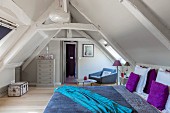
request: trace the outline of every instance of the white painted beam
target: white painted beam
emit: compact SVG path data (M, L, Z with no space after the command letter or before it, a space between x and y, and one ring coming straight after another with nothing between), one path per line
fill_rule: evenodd
M23 70L27 67L34 58L39 55L39 54L46 46L51 40L52 38L58 35L61 30L58 30L55 34L45 39L38 47L28 59L29 60L25 60L27 61L23 64L22 69Z
M22 37L15 45L15 47L14 45L12 49L11 47L11 49L3 59L0 63L0 70L3 70L5 67L5 65L8 65L11 60L15 57L24 46L27 42L28 43L31 38L37 33L36 24L32 24L25 33ZM55 1L40 17L36 22L37 23L41 24L48 18L49 14L54 8L56 5L55 3L54 5Z
M18 24L21 25L22 24L15 16L11 15L4 11L5 10L0 9L0 13L1 17L2 17L8 20Z
M114 62L115 58L110 55L110 53L106 52L103 47L99 44L100 43L93 39L93 38L83 31L77 31L78 33L82 35L82 36L87 38L89 40L95 44L95 46L97 46L100 51L112 62Z
M47 38L49 36L43 31L38 31L38 32L42 37Z
M72 30L70 29L68 30L67 31L67 38L72 38L73 37Z
M68 0L63 0L63 7L65 12L68 12Z
M167 25L164 25L152 11L144 4L142 0L121 0L121 3L136 17L150 32L165 46L170 50L170 30L165 26Z
M4 60L3 59L11 49L12 48L14 47L18 40L19 41L21 37L24 33L25 33L28 28L28 26L20 26L16 29L15 29L8 34L2 39L1 38L0 45L0 54L1 52L0 57L0 61Z
M50 40L57 41L90 41L88 39L84 38L61 38L57 37L59 38L53 38Z
M23 24L27 25L30 25L32 22L32 20L27 16L23 10L19 7L11 0L1 0L1 2L0 6L4 7L8 9L15 14L19 21L20 20Z
M33 24L24 35L12 49L5 57L4 60L4 64L6 64L10 62L19 52L30 39L37 33L36 28L35 24L34 26Z
M97 27L95 28L99 30L96 31L98 31L109 44L110 45L114 48L113 49L117 50L115 51L117 52L121 55L120 56L130 63L132 67L134 67L136 63L126 52L122 49L114 39L110 40L109 39L107 35L100 29L97 28ZM78 11L79 11L79 13L83 16L84 16L85 19L91 23L94 23L89 19L90 18L86 16L83 12L81 8L81 7L78 6L74 0L72 0L70 1L72 6Z
M70 0L71 5L82 15L85 19L91 23L93 22L85 15L81 9L81 7L78 7L76 2L78 2L74 0Z
M93 24L89 24L77 23L62 23L64 24L60 23L55 24L57 23L53 24L45 25L37 25L37 30L42 30L47 31L51 30L66 29L81 30L95 31L99 31L98 30Z

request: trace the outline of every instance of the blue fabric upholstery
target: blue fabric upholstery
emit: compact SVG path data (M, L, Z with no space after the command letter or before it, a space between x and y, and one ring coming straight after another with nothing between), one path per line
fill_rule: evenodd
M110 71L112 73L116 73L116 69L103 68L102 72L105 71Z
M116 69L103 68L103 70L101 71L89 74L89 79L93 79L97 81L98 83L105 84L116 83L117 75ZM110 71L111 73L111 74L106 76L102 76L103 71Z

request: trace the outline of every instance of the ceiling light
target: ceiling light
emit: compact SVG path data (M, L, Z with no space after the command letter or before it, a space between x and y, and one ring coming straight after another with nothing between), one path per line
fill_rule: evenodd
M50 20L56 23L59 22L69 22L70 18L69 13L67 13L61 10L54 10L56 11L52 11L49 15Z

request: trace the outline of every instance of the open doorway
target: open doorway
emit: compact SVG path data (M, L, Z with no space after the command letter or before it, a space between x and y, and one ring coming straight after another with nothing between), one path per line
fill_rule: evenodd
M63 54L64 52L63 56L64 56L63 62L64 68L63 72L64 70L63 75L64 73L63 77L64 75L64 83L75 83L75 79L77 78L77 60L78 62L77 58L77 54L78 56L77 51L77 42L70 42L66 41L65 43L64 41Z

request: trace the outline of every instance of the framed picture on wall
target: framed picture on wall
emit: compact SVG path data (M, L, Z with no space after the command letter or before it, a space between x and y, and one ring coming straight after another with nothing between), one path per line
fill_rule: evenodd
M81 56L86 57L94 57L94 44L83 44L83 55Z

